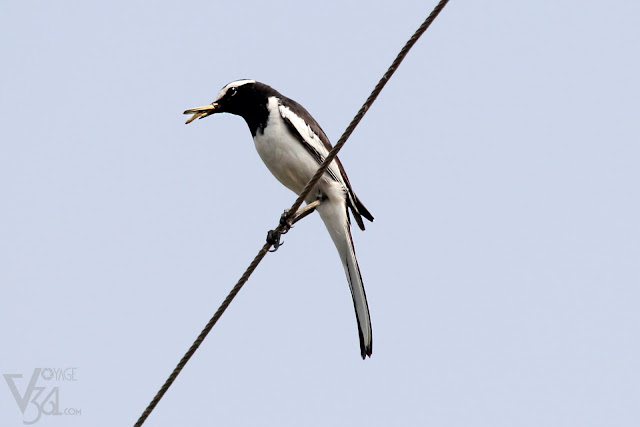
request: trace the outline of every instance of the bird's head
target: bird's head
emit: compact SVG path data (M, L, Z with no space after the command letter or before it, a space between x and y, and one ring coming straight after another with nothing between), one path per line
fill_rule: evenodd
M210 104L200 107L192 108L184 111L184 114L193 114L186 122L187 125L194 120L203 118L216 113L225 112L242 116L245 108L253 103L252 102L257 95L256 87L260 84L253 80L244 79L232 82L223 87L214 101Z

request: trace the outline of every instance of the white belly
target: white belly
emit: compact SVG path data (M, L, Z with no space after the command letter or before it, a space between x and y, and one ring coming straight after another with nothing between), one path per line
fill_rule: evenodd
M254 139L256 150L269 170L280 182L295 193L299 194L318 168L318 164L295 137L291 134L282 120L277 120L265 126L266 132L262 134L258 133Z

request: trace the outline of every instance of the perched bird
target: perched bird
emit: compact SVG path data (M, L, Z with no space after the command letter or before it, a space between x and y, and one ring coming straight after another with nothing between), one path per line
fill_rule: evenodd
M258 153L270 172L285 186L299 195L332 147L325 133L307 110L295 101L284 96L268 85L252 80L238 80L224 86L212 104L187 110L183 114L194 114L186 123L217 113L225 112L244 117L251 133ZM374 218L355 194L340 161L336 158L318 183L305 200L307 204L320 203L316 207L339 253L351 291L357 320L362 358L372 355L372 332L368 305L351 235L349 209L359 227L364 230L363 217L372 222Z

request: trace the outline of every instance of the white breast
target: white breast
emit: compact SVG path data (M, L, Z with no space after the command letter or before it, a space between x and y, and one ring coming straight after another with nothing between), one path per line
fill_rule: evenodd
M295 193L299 194L318 168L318 163L290 131L280 115L277 98L271 96L268 101L269 118L263 133L258 132L254 138L254 142L259 155L272 174L284 185ZM321 184L321 188L325 187L328 182Z

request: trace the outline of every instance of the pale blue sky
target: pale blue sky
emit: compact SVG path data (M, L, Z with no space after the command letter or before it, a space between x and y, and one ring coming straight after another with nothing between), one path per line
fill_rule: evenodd
M640 426L640 222L640 119L640 4L636 1L461 2L453 0L413 50L340 154L355 190L377 219L363 232L353 232L371 311L374 339L373 358L361 361L352 303L339 259L319 218L314 215L295 227L277 254L270 253L144 425L307 426ZM265 235L295 198L268 173L258 156L244 121L225 114L184 126L183 109L211 102L222 85L239 78L253 78L267 83L306 106L335 142L407 38L437 2L248 2L106 2L5 2L0 8L0 199L1 342L0 374L23 373L27 379L36 367L77 367L78 382L59 384L61 406L81 408L82 416L43 417L36 426L120 426L133 424L263 243ZM0 426L21 426L23 417L0 375Z

